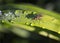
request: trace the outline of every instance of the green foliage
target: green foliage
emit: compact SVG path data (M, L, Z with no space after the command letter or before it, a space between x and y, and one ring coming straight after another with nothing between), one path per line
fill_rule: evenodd
M54 13L50 11L45 10L41 8L28 4L9 4L6 6L12 7L17 9L13 11L12 9L12 12L14 13L6 13L8 14L7 18L5 15L5 18L4 17L2 24L3 22L3 27L8 29L8 30L12 31L18 35L19 34L18 31L19 29L18 28L19 28L30 31L34 32L34 31L39 33L37 34L40 34L46 36L46 38L49 33L49 37L53 39L58 40L60 39L60 22L59 24L60 20L60 15L56 13ZM38 18L40 19L32 19L38 17L37 15L41 15L43 16ZM18 27L17 30L17 32L13 31L14 29L15 31L15 27ZM4 13L6 16L5 12L7 11L10 12L8 10L4 10L3 9ZM18 10L19 9L21 10ZM11 10L10 9L10 11L11 11ZM10 20L10 21L9 22L9 20ZM0 27L1 27L1 26L0 25ZM2 27L2 29L3 29L3 28ZM13 29L10 29L11 28ZM41 33L42 33L43 34L41 34Z

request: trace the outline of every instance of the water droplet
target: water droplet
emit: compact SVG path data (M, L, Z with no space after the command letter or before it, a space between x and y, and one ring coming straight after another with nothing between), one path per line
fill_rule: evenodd
M27 14L27 11L24 11L24 14Z
M59 21L57 19L52 19L54 20L51 22L55 23Z
M31 22L31 26L34 26L33 22L32 24Z
M11 21L11 23L14 23L14 21Z
M2 15L2 11L0 11L0 15Z
M4 15L7 16L9 15L5 13Z
M46 27L41 27L44 28Z
M18 18L13 18L16 19Z
M0 11L1 13L1 9Z
M36 14L38 12L33 12L33 14Z
M9 12L9 14L12 14L12 12Z
M26 24L27 25L29 25L28 21Z
M2 20L2 24L3 23L6 21Z
M60 30L58 33L60 34Z

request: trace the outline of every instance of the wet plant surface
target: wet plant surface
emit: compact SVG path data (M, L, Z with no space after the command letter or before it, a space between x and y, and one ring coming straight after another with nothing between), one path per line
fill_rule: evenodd
M49 14L48 15L47 14L44 14L45 13L41 14L41 12L40 13L37 13L37 12L40 12L37 10L37 12L36 13L34 11L30 11L30 10L23 10L23 9L21 10L16 9L16 10L2 10L2 11L0 11L0 15L1 17L0 17L0 27L2 31L4 29L5 32L7 31L7 33L1 33L1 35L3 35L3 37L0 38L0 41L1 43L60 43L60 23L59 22L60 22L59 16L58 15L53 16L52 14L54 14L54 13L51 13L52 16L49 16ZM25 36L27 35L27 36L29 36L28 38L23 38L24 37L24 34L23 33L25 33L26 34ZM22 31L20 29L22 29L22 30L26 30L26 31ZM28 32L30 33L30 36L29 35ZM28 7L27 9L29 9ZM27 33L26 31L28 31ZM23 37L21 37L23 35ZM58 16L58 17L55 16ZM58 27L58 30L57 27ZM35 8L33 7L33 8ZM8 31L10 31L8 32ZM30 32L30 31L32 31ZM22 32L20 33L20 32ZM45 37L45 36L47 36ZM59 40L57 41L57 40ZM36 10L36 9L35 9ZM32 12L33 12L33 13ZM58 19L57 18L58 18ZM5 28L5 29L4 28ZM19 28L19 29L18 29ZM28 35L27 34L28 34ZM16 42L15 42L16 41Z

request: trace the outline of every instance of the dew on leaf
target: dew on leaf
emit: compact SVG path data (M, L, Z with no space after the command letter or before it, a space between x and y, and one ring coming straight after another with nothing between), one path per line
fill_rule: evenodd
M31 26L34 26L33 22L32 24L31 22Z
M12 12L9 12L9 14L12 14Z
M3 23L6 21L2 20L2 24Z
M51 22L55 23L59 21L57 19L52 19L54 20Z
M58 33L60 34L60 30Z
M33 14L37 14L37 12L33 12Z
M29 25L28 21L26 24L27 25Z
M2 11L0 11L0 15L2 15Z
M22 14L22 10L16 10L15 13L15 17L20 17L20 14Z
M8 14L5 14L5 16L8 16Z
M11 24L12 23L15 21L11 20Z
M43 27L41 28L45 28L47 27Z

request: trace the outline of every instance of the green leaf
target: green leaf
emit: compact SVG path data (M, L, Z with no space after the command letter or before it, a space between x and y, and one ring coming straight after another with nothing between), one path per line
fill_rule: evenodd
M60 22L60 15L57 13L46 10L43 9L30 4L9 4L5 6L9 6L9 7L12 7L17 9L21 9L21 10L17 10L15 12L15 14L20 16L15 18L16 18L11 20L11 22L8 22L6 21L7 24L9 24L10 26L12 26L12 27L20 27L21 28L29 31L32 31L33 32L35 31L35 32L38 32L38 34L41 34L42 33L42 35L43 35L47 37L47 35L44 35L44 34L50 34L49 37L56 40L59 40L60 39L60 23L59 22ZM42 15L42 17L40 17L38 19L35 19L37 17L37 15L39 15L39 14ZM22 13L22 12L24 12ZM34 26L36 26L34 27ZM41 30L43 30L41 31ZM33 13L32 13L33 12ZM11 29L12 30L12 29ZM43 32L42 31L43 31Z

